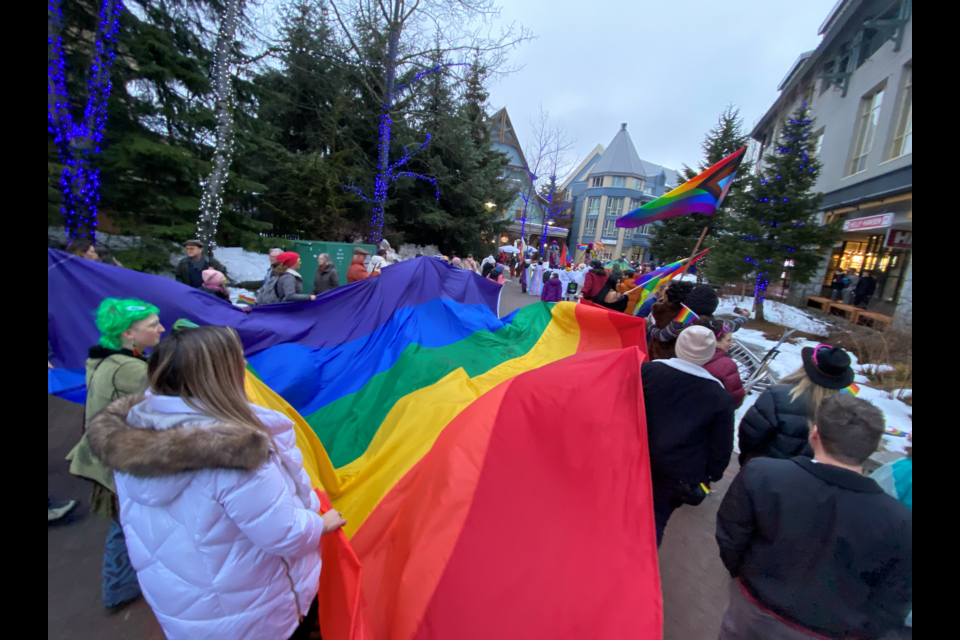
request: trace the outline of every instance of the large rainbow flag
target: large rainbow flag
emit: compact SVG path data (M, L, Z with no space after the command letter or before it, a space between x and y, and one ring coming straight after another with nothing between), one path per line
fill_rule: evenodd
M645 355L644 322L592 305L536 303L500 319L490 301L472 301L487 289L480 277L427 258L396 265L377 278L341 287L343 297L284 307L293 317L301 307L311 313L312 325L299 316L286 327L283 314L268 314L283 340L265 347L251 326L242 326L249 365L248 394L253 402L284 412L294 420L305 468L326 505L340 509L349 521L343 531L322 539L321 628L325 639L410 640L432 638L661 638L662 614L640 370ZM152 285L180 296L165 296L164 315L190 315L198 325L204 323L187 286L119 269L89 271L77 261L65 261L48 270L48 315L60 311L53 297L73 295L73 305L88 314L95 295L136 296L152 301ZM407 305L374 287L392 273L407 280ZM74 350L77 338L55 319L48 319L57 330L58 349ZM344 318L334 307L351 303L349 328L334 326ZM256 318L259 308L248 314L208 317L217 321ZM77 273L112 278L76 278ZM598 395L612 399L597 406Z
M747 149L745 147L718 162L700 174L675 188L663 196L641 206L616 220L616 227L635 228L650 224L656 221L691 213L701 213L712 215L720 205L734 179Z

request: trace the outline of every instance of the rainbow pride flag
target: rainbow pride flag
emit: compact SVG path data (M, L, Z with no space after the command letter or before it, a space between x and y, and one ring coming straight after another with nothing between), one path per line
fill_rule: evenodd
M849 395L854 396L854 397L858 395L860 391L860 386L856 383L852 383L851 385L841 390L841 393Z
M644 291L637 302L635 313L639 310L641 306L651 294L655 294L662 286L664 286L677 275L690 260L690 257L670 264L653 271L636 281L637 286L642 287ZM695 262L704 256L709 250L709 248L693 257L693 262Z
M423 311L425 315L385 328L362 345L342 345L330 351L285 344L249 358L248 388L254 402L284 412L294 420L308 475L348 520L343 539L323 543L341 546L323 557L348 558L349 576L339 576L344 564L324 563L319 600L349 605L320 612L324 638L466 638L580 638L583 628L593 628L600 637L660 638L662 619L642 397L638 399L639 366L645 358L644 323L595 305L534 303L500 322L481 312L463 318L473 331L445 332L465 311L449 304ZM612 518L616 526L568 527L572 504L588 504ZM578 414L611 425L602 438L576 424ZM616 400L597 409L591 391L610 393ZM322 378L335 362L345 367L328 380ZM326 629L354 629L353 635L328 635ZM614 376L582 376L592 370Z
M735 177L746 151L745 147L718 162L700 174L684 183L657 199L643 205L616 220L616 227L635 228L650 224L656 221L691 213L701 213L712 215L720 205Z
M689 308L685 305L682 304L682 309L680 313L676 316L675 321L685 325L695 319L699 318L699 316Z
M564 243L561 253L559 261L561 266L565 266L567 262L568 258L567 253L567 247Z
M349 525L321 542L320 617L324 640L412 640L425 637L465 639L583 638L584 628L597 637L662 638L662 611L643 397L637 395L645 352L645 323L588 303L536 303L500 319L497 312L501 288L472 273L429 258L404 261L375 278L340 287L313 302L257 306L248 312L174 281L48 252L48 337L56 362L78 368L96 337L92 311L103 297L139 297L158 305L164 325L184 317L195 323L233 325L241 335L248 363L247 390L251 402L283 412L293 420L305 469L325 506L343 511ZM603 517L593 525L571 526L571 513L584 506ZM72 400L81 395L82 369L66 381ZM602 436L582 425L586 416L605 425ZM612 397L598 408L594 397Z

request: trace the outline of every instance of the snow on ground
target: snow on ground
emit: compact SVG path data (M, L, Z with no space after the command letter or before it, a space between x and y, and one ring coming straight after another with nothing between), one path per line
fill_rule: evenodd
M811 314L801 309L777 301L766 300L764 303L765 319L770 322L815 335L824 336L829 335L831 325L815 317ZM738 296L726 296L721 299L720 305L715 313L732 315L735 307L745 308L749 309L752 304L752 298L745 298Z
M226 267L229 277L233 282L256 281L262 281L269 266L269 259L267 254L250 252L238 247L218 247L215 251L215 257Z
M898 432L904 435L884 435L882 446L889 451L904 453L904 447L908 444L905 435L912 431L912 407L897 399L897 391L891 393L866 386L867 378L858 375L855 380L860 387L859 397L877 406L885 415L888 434ZM815 347L818 343L808 340L798 340L796 344L785 342L778 347L780 352L770 365L770 369L779 380L803 366L801 351L805 347ZM776 345L776 341L766 339L762 332L744 328L734 334L737 341L749 347L760 357ZM741 418L757 399L757 393L750 393L736 415L736 424L738 429ZM854 370L864 368L858 363L855 355L851 353Z
M895 371L895 367L888 365L881 365L866 363L868 364L857 364L854 368L856 372L866 375L877 375L885 373L890 373Z

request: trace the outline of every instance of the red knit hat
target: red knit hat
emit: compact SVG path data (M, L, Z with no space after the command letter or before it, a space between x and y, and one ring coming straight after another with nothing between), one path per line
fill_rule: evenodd
M279 254L276 258L278 264L284 265L290 268L294 267L300 259L300 255L295 252L288 251Z

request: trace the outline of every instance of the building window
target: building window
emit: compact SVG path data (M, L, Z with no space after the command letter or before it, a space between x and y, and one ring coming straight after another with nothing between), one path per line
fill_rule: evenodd
M637 229L637 233L641 234L648 235L651 233L651 225L646 225L642 226Z
M856 174L866 170L869 156L875 136L885 90L881 89L865 97L861 101L853 152L849 168L848 175Z
M603 185L603 179L602 175L597 177L593 177L591 181L591 187L602 187Z
M640 198L631 198L630 203L630 207L629 211L632 211L638 208L643 204Z
M634 181L634 189L642 191L644 188L645 184L645 180L639 178L635 178Z
M891 158L895 158L912 152L912 66L907 67L902 96L895 136L892 149Z
M824 140L825 130L821 129L818 133L815 134L815 147L814 154L817 158L821 156L823 142Z
M587 210L587 215L598 215L600 208L600 197L592 197L588 199Z
M607 204L606 215L610 217L620 217L623 213L624 197L608 197Z
M612 176L611 183L612 187L622 188L626 188L626 177L622 176Z
M624 239L632 239L635 231L635 229L631 228L626 228L624 231Z
M616 220L605 220L603 230L603 237L614 237L617 235Z
M594 236L596 232L597 219L587 219L585 224L584 235L587 236Z
M647 195L653 195L653 187L649 186L648 186L643 189L643 193Z

